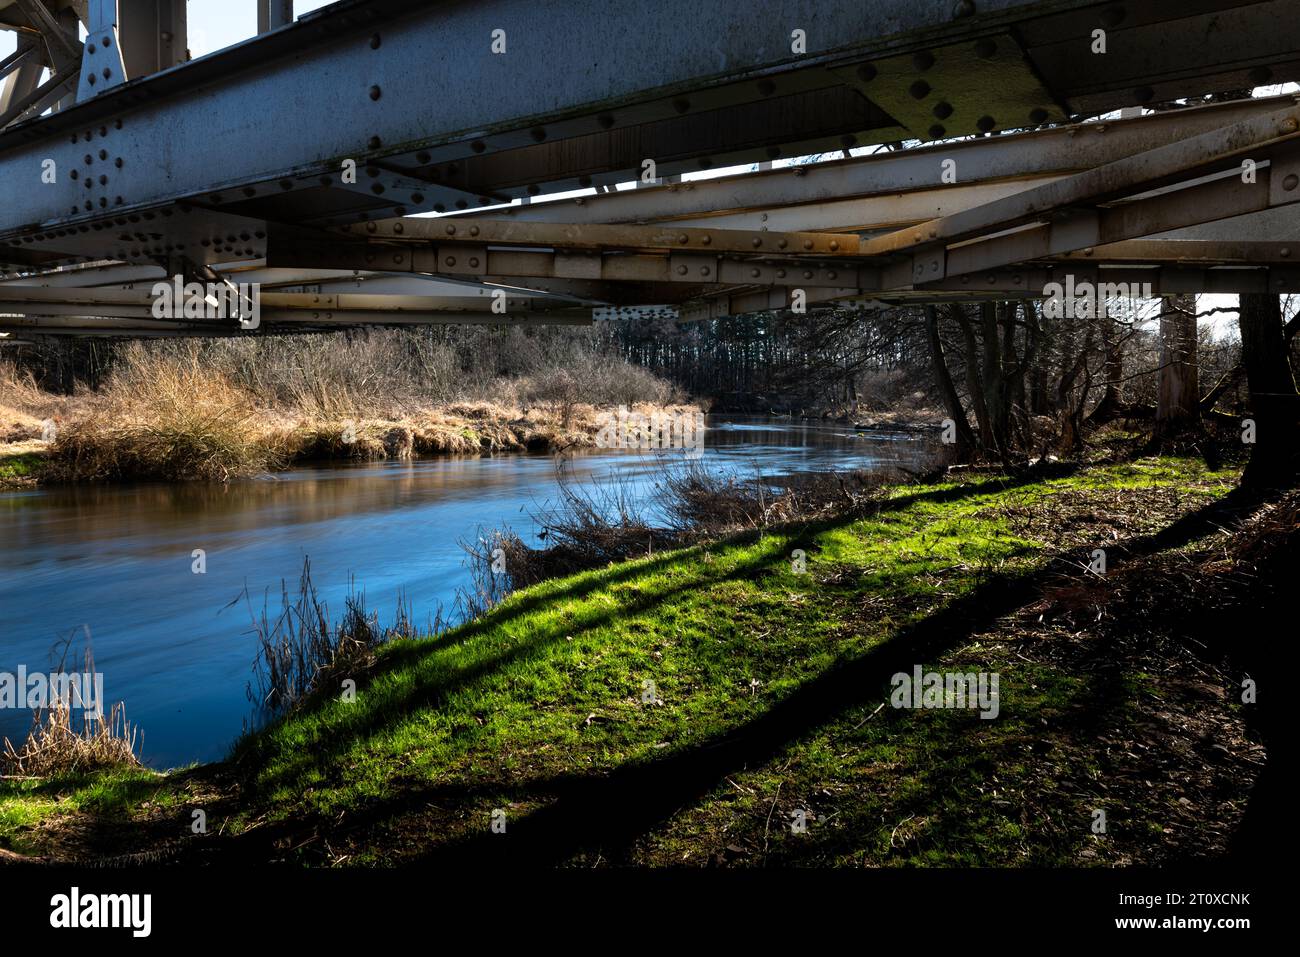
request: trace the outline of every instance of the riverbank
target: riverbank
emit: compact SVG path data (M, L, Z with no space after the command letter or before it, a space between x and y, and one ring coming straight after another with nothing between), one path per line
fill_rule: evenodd
M29 859L357 865L407 862L677 865L970 865L997 866L1151 865L1227 854L1266 756L1240 697L1240 663L1192 653L1220 619L1206 614L1209 599L1228 617L1251 568L1268 559L1243 531L1226 546L1220 530L1237 520L1230 492L1238 476L1185 460L1147 459L1017 480L998 477L882 489L869 514L701 545L547 582L516 594L485 617L435 640L399 640L381 648L352 702L325 698L240 743L227 761L162 775L138 770L59 779L0 781L0 846ZM998 715L990 720L971 709L891 707L890 675L921 669L999 676ZM1105 576L1087 571L1099 546L1110 561ZM206 814L207 834L191 834L195 810Z
M35 483L208 480L225 481L322 461L371 461L518 451L550 452L593 445L607 416L623 406L646 415L693 417L701 409L667 383L618 358L586 355L517 358L527 374L481 376L458 367L459 358L410 336L376 333L353 341L283 340L202 343L186 342L121 344L93 389L79 383L67 393L52 393L38 386L36 376L13 363L0 363L0 487L25 487ZM524 354L537 344L520 341L515 346Z
M219 481L319 462L404 460L422 456L487 454L509 452L558 452L566 449L594 447L611 411L580 402L561 409L547 406L520 407L464 402L412 410L393 416L318 416L250 406L240 409L228 403L217 409L176 403L161 412L155 405L144 415L125 407L91 403L53 422L53 441L42 440L43 423L28 416L23 426L9 430L15 441L0 441L0 488L28 488L39 484L146 480L181 481L193 479ZM699 406L636 403L631 411L650 417L693 418ZM20 413L8 417L21 423Z

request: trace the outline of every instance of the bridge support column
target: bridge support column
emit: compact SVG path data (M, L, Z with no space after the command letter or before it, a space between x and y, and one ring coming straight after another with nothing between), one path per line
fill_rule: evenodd
M293 22L294 18L293 5L293 0L258 0L258 35L263 34Z

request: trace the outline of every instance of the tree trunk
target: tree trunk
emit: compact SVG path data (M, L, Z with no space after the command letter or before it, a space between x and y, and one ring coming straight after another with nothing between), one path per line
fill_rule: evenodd
M1242 486L1259 490L1268 490L1294 487L1300 477L1300 401L1288 356L1283 330L1279 297L1272 294L1243 294L1240 298L1240 323L1243 363L1246 373L1255 433L1250 459L1242 479Z
M956 444L955 453L957 461L967 461L976 449L976 442L947 365L939 332L938 310L932 305L925 305L924 310L933 372L948 415L956 423Z
M978 446L984 452L994 447L984 389L979 367L979 347L973 326L962 305L958 304L950 304L951 315L959 324L964 340L964 354L967 387L975 414L977 426L979 431Z
M1004 459L1009 452L1009 397L1006 378L1006 371L999 333L998 302L985 302L980 304L983 345L983 369L982 378L985 408L988 416L988 430L991 447Z
M1099 319L1102 341L1105 352L1105 392L1100 402L1088 417L1088 421L1095 424L1102 424L1112 421L1124 414L1125 408L1122 386L1124 363L1123 347L1124 337L1118 334L1117 324L1113 318L1104 316Z
M1185 294L1164 299L1160 323L1161 367L1155 426L1155 440L1162 441L1199 427L1199 399L1197 331L1195 296Z

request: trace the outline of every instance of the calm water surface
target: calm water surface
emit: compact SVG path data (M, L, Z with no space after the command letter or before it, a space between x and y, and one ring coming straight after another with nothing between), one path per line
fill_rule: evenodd
M245 693L256 649L247 601L230 604L247 588L256 612L269 588L271 612L278 611L280 582L286 578L294 589L305 557L310 557L317 590L337 616L353 575L370 608L388 620L403 592L421 626L440 604L449 609L471 578L460 543L487 529L508 525L530 542L536 542L532 513L556 498L556 465L551 456L502 456L314 468L228 484L135 485L0 492L0 672L49 670L53 646L71 633L91 635L97 670L104 674L106 701L126 701L128 716L144 733L144 757L159 768L222 757L252 712ZM849 428L750 418L709 418L703 462L712 470L777 475L834 469L846 471L916 463L926 456L929 444L906 435L859 437ZM634 498L645 498L661 469L653 453L603 452L578 455L567 468L583 482L621 481ZM31 712L0 709L0 734L16 740L27 732ZM206 551L206 575L191 572L193 550Z

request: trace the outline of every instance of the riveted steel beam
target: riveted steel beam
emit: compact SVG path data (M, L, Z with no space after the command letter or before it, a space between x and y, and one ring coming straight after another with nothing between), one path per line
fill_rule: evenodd
M664 226L529 223L504 220L476 220L469 224L447 219L406 218L339 227L338 232L349 236L393 242L459 241L488 245L525 246L562 246L568 249L678 250L684 249L751 254L806 255L830 258L859 256L860 238L854 234L791 233Z

